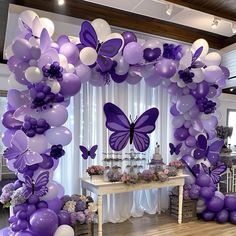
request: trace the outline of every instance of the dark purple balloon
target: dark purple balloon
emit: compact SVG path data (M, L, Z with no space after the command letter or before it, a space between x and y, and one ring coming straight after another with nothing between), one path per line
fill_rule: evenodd
M176 140L180 141L184 141L189 135L188 129L187 129L184 127L179 127L181 128L177 128L174 133L174 136Z
M180 113L176 108L176 104L173 104L170 109L170 113L174 116L176 116L180 115Z
M62 210L58 213L59 225L65 225L63 224L68 225L69 225L71 224L70 215L67 211L63 210Z
M231 211L232 211L236 210L236 195L232 194L228 195L226 195L225 198L225 207Z
M121 83L125 81L128 76L128 73L127 73L123 75L119 75L114 72L116 71L111 71L110 73L112 80L116 82L117 83Z
M17 68L18 64L22 62L23 61L15 56L13 56L9 58L7 62L8 67L11 72L15 72L16 68Z
M122 33L122 36L124 40L124 46L125 46L129 43L133 42L137 42L137 38L135 34L134 33L129 31L126 31Z
M27 206L26 204L19 204L21 205L17 205L13 207L13 212L15 215L18 211L22 211L26 210Z
M40 201L37 205L37 207L38 209L43 208L48 208L48 205L46 201Z
M11 225L11 223L16 223L18 219L17 218L14 214L13 216L9 217L8 221Z
M164 78L171 78L175 74L177 69L177 65L175 61L173 60L167 59L165 58L160 59L162 60L158 60L155 66L155 73L160 76Z
M5 112L2 117L2 123L4 126L5 127L9 129L20 129L23 123L23 122L20 121L13 118L13 115L15 111L14 110L10 110L10 111Z
M216 221L219 223L226 223L228 221L229 217L229 212L225 209L222 210L216 214Z
M39 162L39 167L41 167L43 169L48 169L52 168L54 163L52 157L46 154L42 154L41 156L43 157L43 160L40 164Z
M198 83L196 88L191 90L190 89L190 94L194 96L197 99L206 97L209 92L209 84L205 81L200 82L202 83Z
M230 221L232 224L236 224L236 211L232 211L231 213L230 211Z
M212 221L215 217L215 213L207 210L203 212L201 216L202 216L202 218L206 221Z
M36 210L36 206L32 204L31 204L27 206L27 214L29 218Z
M203 199L207 199L207 200L212 198L214 195L214 190L213 192L212 188L208 187L202 187L200 191L200 195Z
M159 48L150 49L152 48L147 48L145 49L144 49L143 53L143 57L146 61L150 62L155 60L160 57L161 53L161 49Z
M210 176L206 174L199 174L199 175L196 180L196 184L202 187L209 187L211 180Z
M28 200L29 205L30 204L34 204L34 205L38 203L39 201L39 197L36 195L31 195Z
M28 222L25 220L21 220L21 219L17 221L17 225L19 226L21 230L26 230L28 227Z
M18 219L25 220L27 218L27 214L26 210L20 210L22 211L18 211L16 214L16 216Z
M223 200L220 198L216 196L214 196L207 204L208 211L209 210L213 212L218 212L222 210L224 206L224 200Z

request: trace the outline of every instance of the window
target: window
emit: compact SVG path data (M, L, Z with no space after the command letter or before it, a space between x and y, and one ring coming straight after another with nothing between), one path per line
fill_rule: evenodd
M229 127L233 127L233 129L232 136L228 138L228 144L231 144L231 149L233 149L233 151L236 151L236 110L228 109L227 112L227 126Z

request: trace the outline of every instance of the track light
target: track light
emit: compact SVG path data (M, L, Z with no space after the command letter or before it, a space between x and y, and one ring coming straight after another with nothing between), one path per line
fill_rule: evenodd
M211 25L212 28L215 29L217 28L220 20L219 18L214 17L213 21Z
M236 23L235 22L231 22L231 28L234 35L236 32Z
M171 16L173 11L173 4L169 4L167 5L166 14L169 16Z
M233 92L234 90L234 88L230 88L230 92Z
M58 5L60 6L64 5L65 1L63 0L58 0Z

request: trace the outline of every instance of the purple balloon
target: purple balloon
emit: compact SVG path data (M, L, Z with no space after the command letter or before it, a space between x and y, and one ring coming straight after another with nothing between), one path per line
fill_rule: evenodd
M31 55L33 59L38 60L39 59L41 55L41 51L40 48L36 47L33 46L30 50Z
M19 232L18 232L14 235L17 236L37 236L37 235L29 231L21 231Z
M147 85L151 87L156 87L160 85L162 80L159 76L154 73L149 76L145 78L144 78Z
M58 214L62 207L62 204L59 198L55 198L51 200L47 200L48 208L52 210L57 214Z
M92 75L89 81L89 83L96 87L101 87L105 85L106 84L106 80L105 79L99 72L93 71L92 70Z
M6 147L10 147L11 143L10 143L12 138L14 135L16 131L17 130L8 129L3 133L2 137L2 141L3 143Z
M81 83L88 82L91 77L92 73L90 68L87 66L83 64L78 65L75 69L76 73L78 76Z
M179 127L181 128L177 128L174 133L174 136L176 140L180 141L184 141L189 135L188 129L187 129L184 127Z
M225 207L231 211L232 211L236 210L236 195L232 194L228 195L226 195L224 200L225 202Z
M196 180L196 184L202 187L209 187L211 180L210 176L206 174L199 174Z
M58 213L59 225L71 225L70 215L67 211L63 210L62 210Z
M191 96L192 95L197 99L201 98L206 97L209 92L209 84L205 81L200 82L202 83L198 83L196 89L192 89L190 92Z
M223 73L225 79L228 79L230 76L230 72L228 68L223 66L220 66L221 69Z
M78 93L81 87L81 83L78 76L72 73L66 73L64 74L63 75L63 81L60 82L61 88L60 92L64 95L67 96L73 96L77 93Z
M10 227L8 227L0 229L0 236L10 236L14 235L12 229L11 231Z
M125 81L127 79L128 75L128 73L127 73L123 75L119 75L114 72L116 71L113 71L109 74L111 74L111 77L113 81L117 83L121 83Z
M215 97L217 93L217 89L215 87L211 86L210 85L209 91L207 95L208 98L214 98Z
M174 116L176 116L180 115L180 112L177 110L176 105L177 104L173 104L170 109L170 113Z
M231 213L230 211L230 221L232 224L236 224L236 211L232 211Z
M202 187L200 191L200 195L203 199L207 199L207 200L211 199L214 195L214 192L212 188L208 187Z
M39 209L44 208L48 208L48 203L45 201L40 201L39 203L38 201L37 208Z
M178 85L176 83L172 83L168 88L167 92L168 90L168 94L169 93L173 95L177 93L179 89Z
M212 211L213 212L218 212L222 210L224 206L224 200L221 199L221 198L214 196L213 196L211 200L207 203L207 206L208 210Z
M150 48L145 48L143 52L143 57L146 61L150 62L155 60L160 57L161 53L161 49L160 48L156 48L152 49Z
M203 212L201 216L202 216L202 218L206 221L212 221L215 217L215 213L207 210Z
M142 60L143 56L143 49L141 45L139 43L135 42L130 42L132 43L127 44L124 49L123 52L123 56L126 62L127 62L132 65L136 64Z
M174 128L178 128L182 127L185 121L184 117L181 115L180 116L176 116L176 117L172 119L172 125Z
M191 147L195 146L196 142L196 141L195 137L191 136L187 137L187 139L185 141L186 146Z
M129 74L126 80L127 83L133 85L138 84L142 78L141 76L135 74L133 75Z
M9 58L7 62L8 67L10 71L15 73L16 67L17 69L18 64L22 62L23 61L15 56L13 56Z
M13 118L14 110L10 110L12 111L8 111L3 114L2 119L2 123L4 126L5 127L9 129L20 129L23 123L20 121Z
M69 37L65 35L61 35L57 40L56 42L60 47L64 44L70 42L69 38L67 38Z
M32 204L31 204L27 206L27 214L29 218L36 210L36 206Z
M32 56L31 55L30 48L31 50L31 45L27 40L23 39L19 39L15 40L15 41L12 46L12 50L15 56L20 59L24 61L26 61L30 60Z
M54 234L58 226L58 218L55 212L49 209L43 208L44 209L39 209L34 213L31 215L30 220L30 227L33 232L37 234L46 236L50 236Z
M184 113L188 111L194 106L196 102L195 98L191 95L184 95L180 97L177 101L176 106L177 110L181 113Z
M77 47L73 43L69 42L62 44L59 51L59 53L64 55L67 59L69 63L74 64L76 64L78 61L79 55L79 51Z
M184 155L181 160L182 161L186 164L191 168L196 164L196 160L190 155Z
M125 46L129 43L133 42L137 42L137 38L135 34L134 33L129 31L126 31L122 33L122 36L124 40L124 46Z
M46 154L44 154L40 155L43 157L43 161L40 163L39 162L39 167L41 167L43 169L50 169L52 168L54 164L53 159L52 157Z
M27 105L31 103L26 93L25 92L21 92L15 89L10 89L8 92L7 97L9 105L15 110L16 109L24 105Z
M200 112L198 107L197 106L193 106L189 111L189 116L192 118L197 118L198 117Z
M29 64L25 62L22 62L18 64L15 70L15 77L16 81L20 83L21 84L28 86L31 86L31 83L30 82L26 80L25 75L25 71L29 66Z
M156 74L157 74L162 77L165 78L171 78L176 73L177 67L176 62L172 60L164 58L163 58L157 62L155 66L155 70Z
M229 217L229 212L225 209L222 210L216 214L216 221L219 223L226 223L228 221Z

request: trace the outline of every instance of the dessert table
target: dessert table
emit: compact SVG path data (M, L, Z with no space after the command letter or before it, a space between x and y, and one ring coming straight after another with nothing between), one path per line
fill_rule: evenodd
M182 214L183 192L183 187L185 180L184 178L188 175L180 175L173 177L169 177L169 180L164 182L155 181L147 183L141 183L137 184L129 185L119 182L111 183L112 182L98 181L91 181L90 179L84 178L81 179L81 183L83 194L86 195L86 191L88 191L92 192L98 196L98 236L102 236L103 213L102 211L103 207L103 195L119 193L130 192L138 190L151 189L158 189L158 213L160 213L161 205L160 207L161 192L161 188L166 187L171 187L178 186L179 188L179 200L178 219L178 223L181 224L182 222Z

